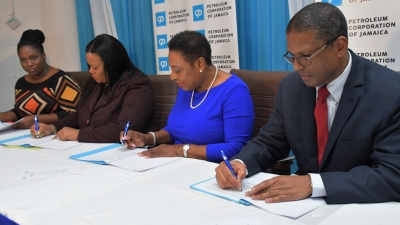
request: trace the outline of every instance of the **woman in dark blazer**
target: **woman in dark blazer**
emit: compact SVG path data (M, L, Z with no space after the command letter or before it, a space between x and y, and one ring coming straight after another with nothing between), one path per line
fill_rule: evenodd
M139 130L145 133L154 129L153 121L155 108L155 102L152 84L149 78L133 65L123 45L115 38L106 34L99 35L86 46L86 58L91 76L83 91L77 111L57 122L50 125L39 123L39 128L37 133L34 124L31 128L31 135L42 137L53 134L61 140L66 141L70 140L83 142L106 143L119 142L119 132L124 129L127 121L130 121L129 129Z

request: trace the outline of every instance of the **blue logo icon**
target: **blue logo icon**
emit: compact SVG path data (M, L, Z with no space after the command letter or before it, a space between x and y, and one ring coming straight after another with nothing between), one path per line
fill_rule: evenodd
M205 30L203 29L201 30L195 30L205 36Z
M322 2L330 3L331 4L335 6L341 6L342 4L342 0L322 0Z
M168 61L168 57L159 57L158 60L159 67L159 71L169 71Z
M204 5L202 4L198 5L196 5L192 7L193 9L193 21L200 21L204 20Z
M154 0L154 4L158 4L163 3L166 1L164 0Z
M167 47L167 34L160 34L162 35L157 35L157 49L166 49Z
M156 27L165 26L166 26L166 12L164 11L162 12L157 12L156 15Z

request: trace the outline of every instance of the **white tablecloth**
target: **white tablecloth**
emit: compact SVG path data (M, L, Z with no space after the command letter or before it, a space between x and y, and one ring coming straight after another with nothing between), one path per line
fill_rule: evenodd
M217 164L199 160L189 159L182 159L166 165L144 172L134 172L107 165L99 165L70 160L68 156L87 151L89 144L84 144L65 151L11 149L0 146L0 212L10 218L21 224L29 225L64 224L162 224L201 224L222 221L234 218L257 217L266 224L397 224L400 220L400 203L332 205L323 206L295 220L272 214L254 206L245 206L190 189L190 185L215 176L215 168ZM37 169L71 165L80 166L81 170L80 174L25 180L21 180L21 173L25 170ZM12 137L9 133L4 135L0 134L0 140Z

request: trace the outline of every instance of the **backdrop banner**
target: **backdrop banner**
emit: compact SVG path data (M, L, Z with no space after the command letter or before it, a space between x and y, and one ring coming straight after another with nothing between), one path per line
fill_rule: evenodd
M219 68L225 71L229 72L231 68L239 68L238 41L237 35L236 12L235 0L226 0L224 1L218 0L153 0L152 4L154 33L157 69L157 74L171 74L168 62L168 49L167 42L177 33L186 30L194 30L203 34L208 40L212 49L212 62Z
M399 6L399 0L316 0L316 2L328 2L338 7L344 14L347 20L349 36L349 47L357 54L396 71L400 71L400 46L397 42L400 38L400 29L396 28L396 24L400 24L400 17L398 16Z

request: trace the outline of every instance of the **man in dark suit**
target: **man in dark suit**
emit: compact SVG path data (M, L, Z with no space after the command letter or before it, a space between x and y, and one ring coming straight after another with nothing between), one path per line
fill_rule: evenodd
M287 47L288 52L284 56L288 62L293 64L296 72L290 74L281 81L273 113L268 124L264 126L256 137L247 143L231 162L238 179L234 178L223 161L216 169L216 178L221 188L231 188L240 187L243 178L265 170L287 155L292 148L299 167L296 176L278 176L262 182L245 194L255 199L262 199L268 202L276 202L296 200L308 197L326 197L327 204L385 202L390 201L400 201L400 74L358 56L348 49L347 21L339 9L327 3L315 3L307 6L298 12L290 21L286 29Z

